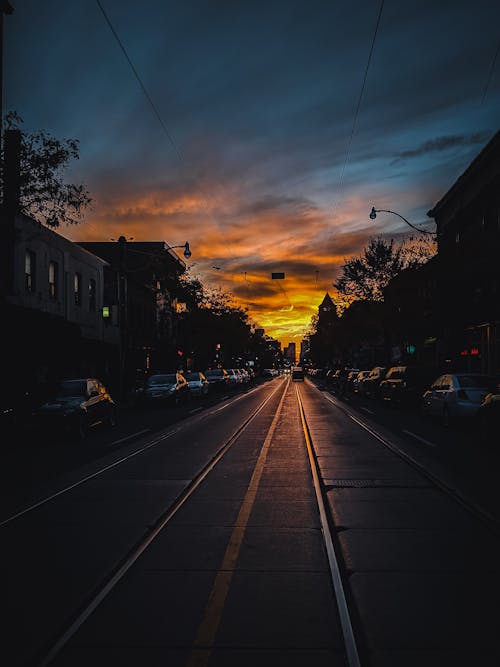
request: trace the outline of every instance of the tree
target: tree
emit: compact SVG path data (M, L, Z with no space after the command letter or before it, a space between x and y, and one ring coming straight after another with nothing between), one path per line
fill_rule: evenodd
M84 211L92 201L86 187L64 182L63 172L71 160L79 159L79 141L73 139L59 140L42 131L28 133L21 130L22 120L15 112L9 112L5 119L5 130L19 130L21 137L20 172L20 192L19 211L52 228L57 228L61 223L70 224L77 224L81 221ZM3 191L4 158L2 154L1 185Z
M405 269L426 263L435 252L434 241L411 237L410 239L397 243L392 239L375 238L370 240L367 246L360 256L347 260L342 268L342 276L333 284L340 294L352 300L383 301L383 291L391 279L398 275Z
M181 277L182 294L181 298L185 299L187 310L182 321L182 340L189 356L194 356L197 367L204 368L219 361L230 367L236 365L236 359L241 359L249 349L251 342L251 330L247 312L234 304L232 296L220 289L212 290L205 288L197 278L186 275Z

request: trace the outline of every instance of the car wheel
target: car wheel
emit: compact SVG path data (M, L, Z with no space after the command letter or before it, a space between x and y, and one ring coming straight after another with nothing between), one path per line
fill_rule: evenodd
M447 427L447 428L451 426L451 416L449 410L449 408L445 406L443 410L442 420L443 426Z

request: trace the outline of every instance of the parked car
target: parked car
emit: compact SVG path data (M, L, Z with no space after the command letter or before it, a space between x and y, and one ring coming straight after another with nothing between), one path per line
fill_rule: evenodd
M187 381L180 372L171 372L152 375L147 379L143 392L143 401L150 405L159 404L170 404L177 405L185 401L189 398L189 385Z
M243 384L243 378L239 370L237 369L227 369L228 378L229 384L233 388L239 385Z
M390 368L385 377L380 383L379 389L380 395L383 399L394 404L418 405L421 399L423 392L428 389L437 374L435 369L426 367L410 366L395 366Z
M370 371L368 375L364 380L362 385L363 395L369 397L374 397L378 396L379 392L379 386L381 382L384 378L386 373L386 367L376 366Z
M370 371L368 370L363 370L358 372L352 383L353 391L355 393L361 393L362 391L362 384L365 378L369 375Z
M243 383L244 385L249 384L250 384L252 378L251 377L249 373L246 369L238 369L242 377Z
M71 432L83 438L87 435L89 429L99 424L106 424L110 426L115 426L117 422L117 407L104 385L96 378L65 379L56 386L50 399L32 413L33 420L35 427L47 430L51 432Z
M354 391L354 382L357 377L357 376L360 371L359 369L351 369L348 374L346 380L346 390L349 392L353 393Z
M423 394L423 408L424 414L441 418L444 424L448 426L452 419L461 417L468 418L476 416L484 399L496 382L490 376L470 373L443 374L435 380L429 389Z
M205 370L204 374L209 383L209 388L210 392L222 392L226 390L229 386L229 379L228 374L226 370L222 368L217 368L213 369Z
M207 396L209 389L209 383L204 374L198 371L192 371L184 373L184 377L188 383L190 394L193 396Z
M486 395L478 411L478 418L481 441L485 444L498 446L500 442L500 383L497 383L495 388L492 387L493 391Z

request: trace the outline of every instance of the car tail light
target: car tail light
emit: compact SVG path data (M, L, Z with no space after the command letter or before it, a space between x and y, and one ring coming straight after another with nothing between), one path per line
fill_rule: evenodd
M461 400L469 400L469 398L465 390L461 389L457 391L457 397Z

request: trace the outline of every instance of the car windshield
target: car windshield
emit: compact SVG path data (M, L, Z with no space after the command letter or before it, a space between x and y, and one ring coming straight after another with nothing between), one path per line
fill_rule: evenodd
M175 384L177 380L175 374L166 374L164 375L159 375L153 376L148 379L148 385L153 386L151 385L156 385Z
M82 396L86 395L87 387L87 382L84 380L71 380L62 382L60 386L57 391L57 396L65 397Z
M186 373L185 377L187 381L198 381L202 378L200 378L200 374L197 372Z
M462 375L457 378L459 383L462 388L470 388L487 389L491 386L495 384L495 382L493 378L486 376Z

